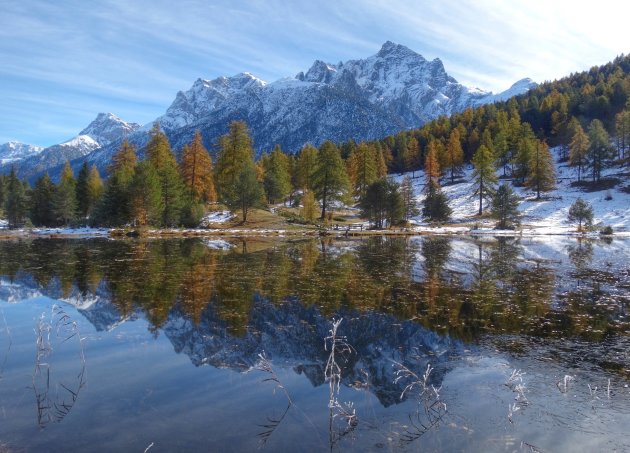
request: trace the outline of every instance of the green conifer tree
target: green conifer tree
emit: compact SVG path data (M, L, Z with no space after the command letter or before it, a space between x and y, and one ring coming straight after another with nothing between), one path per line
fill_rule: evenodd
M226 203L232 210L240 209L243 223L247 222L249 212L253 208L262 206L262 202L264 195L264 190L261 184L258 180L255 167L252 161L246 161L235 181L233 188L229 193Z
M590 146L590 142L586 134L577 120L573 127L574 131L569 147L569 165L578 167L578 182L581 181L581 177L582 171L587 162L587 154Z
M476 188L473 196L479 196L479 215L483 214L483 200L485 199L490 200L495 191L497 180L494 164L494 157L488 148L483 145L481 145L473 157L472 161L474 168L472 175Z
M548 147L546 143L537 140L535 150L530 157L530 162L528 166L528 175L526 183L527 187L536 191L537 196L536 199L540 199L541 192L547 192L554 189L556 180L553 159Z
M132 223L137 226L152 225L157 225L161 224L163 220L164 202L162 195L162 187L160 177L154 165L148 161L144 161L137 165L134 176L129 188L131 215Z
M612 156L612 148L609 143L609 137L601 121L595 118L590 124L588 129L588 133L590 144L587 157L589 167L591 168L593 181L599 182L601 177L601 173L607 161Z
M582 224L585 224L587 227L591 225L593 220L593 210L589 203L584 200L580 197L570 206L568 213L568 222L578 222L578 232L582 231Z
M12 167L6 183L5 213L7 218L9 228L12 229L18 228L23 226L26 220L26 216L28 212L28 200L24 184L19 180L14 167Z
M491 212L493 217L498 220L496 228L499 229L511 229L520 224L520 213L518 209L519 203L519 199L510 186L506 183L501 184L492 198Z
M318 149L307 143L301 150L298 158L297 165L298 183L300 188L305 191L313 189L313 175L315 171L317 163L317 159Z
M53 209L53 205L55 193L55 186L48 174L47 172L37 180L32 194L30 206L31 206L31 212L30 216L34 225L39 226L54 226L56 223L56 217Z
M287 198L291 190L291 177L289 171L289 159L287 155L283 153L280 147L276 146L266 162L265 169L264 186L267 199L270 204L274 204L282 201Z
M321 201L322 211L320 219L324 220L326 216L326 212L332 200L344 200L349 187L349 183L345 166L343 162L338 148L331 141L325 141L318 152L316 169L313 175L313 188L316 195L317 199Z
M215 179L219 196L221 200L233 199L236 195L232 192L235 190L243 168L253 163L253 158L254 154L252 146L252 141L246 124L241 121L234 121L229 126L228 133L218 139L219 149L215 172Z
M66 162L60 178L60 180L55 192L53 203L53 211L58 222L63 225L68 225L76 218L77 212L76 187L76 181L71 167L68 161Z
M90 206L89 197L87 186L87 182L89 175L89 169L88 165L86 161L84 161L76 181L76 190L77 212L78 217L83 219L88 216L88 211Z

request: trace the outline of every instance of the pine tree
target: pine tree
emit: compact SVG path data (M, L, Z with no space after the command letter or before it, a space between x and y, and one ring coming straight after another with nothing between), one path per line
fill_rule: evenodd
M28 200L24 184L18 179L14 166L12 167L6 184L5 207L5 211L9 228L12 229L18 228L24 225L28 209Z
M404 216L404 210L403 201L397 184L391 180L387 179L380 179L369 185L359 204L362 211L362 216L369 219L376 229L382 229L387 222L391 226L398 223Z
M77 211L76 188L76 181L71 167L68 161L66 162L60 178L60 180L55 192L53 203L53 211L58 222L64 225L69 225L76 217Z
M131 211L130 186L136 171L137 161L136 149L125 139L121 146L112 158L112 164L107 168L110 174L102 200L96 211L97 223L107 225L123 225L132 220Z
M556 180L555 175L553 160L552 156L546 143L540 141L536 141L536 146L535 151L530 158L530 162L528 166L528 178L526 182L526 186L536 191L537 195L536 199L540 199L540 193L550 191L554 189Z
M148 161L145 161L136 166L133 179L129 187L131 217L133 224L137 226L152 225L157 225L162 222L164 209L160 177L153 164Z
M291 190L291 182L289 170L289 159L287 155L283 153L280 147L276 146L266 161L265 166L264 186L267 199L270 204L275 204L287 198Z
M32 194L30 206L31 206L31 212L30 216L34 225L39 226L54 226L56 222L56 217L53 210L53 202L55 194L55 186L48 174L47 172L37 180Z
M572 166L577 166L578 170L578 181L580 181L583 167L587 164L587 155L590 144L588 137L578 122L574 127L574 132L569 147L569 164Z
M536 141L535 136L531 127L528 123L523 123L520 129L520 133L516 148L516 151L514 159L514 169L513 173L515 178L519 179L521 183L524 183L529 171L529 166L532 156L536 150Z
M362 141L352 152L348 159L348 173L355 195L359 197L363 196L368 186L377 179L377 157L375 149Z
M0 217L2 217L4 213L4 208L6 200L6 177L2 175L0 175Z
M245 166L243 166L233 186L233 190L229 192L229 196L226 200L227 205L233 210L240 209L242 214L242 222L246 223L249 211L253 208L261 206L264 195L264 190L257 178L255 166L251 160L245 162Z
M412 178L408 176L405 176L402 181L400 187L400 194L402 199L403 207L403 220L408 221L413 217L419 215L420 212L417 206L416 200L415 200L413 187Z
M181 159L180 169L183 181L190 194L197 200L205 202L215 202L217 199L214 182L214 177L211 157L203 144L201 134L199 130L197 130L192 142L188 145L184 146Z
M422 214L424 218L431 222L445 222L450 218L452 211L448 203L448 199L439 186L433 182L429 182L427 187L426 194L423 204Z
M488 148L483 145L481 145L473 157L472 161L474 168L472 175L476 189L473 196L479 196L479 215L481 215L483 211L483 198L490 200L494 193L497 180L494 164L494 157Z
M587 227L591 225L593 220L593 210L589 203L585 201L580 197L570 206L568 214L568 222L578 222L578 231L582 231L582 224L584 223Z
M592 180L599 183L601 177L601 173L607 161L611 156L612 149L609 143L609 137L601 121L595 118L590 124L588 129L588 133L590 144L587 157L588 157L588 164L592 171Z
M163 208L162 213L161 226L172 227L178 225L180 221L181 210L183 205L183 198L182 200L184 186L179 171L175 157L171 150L168 139L164 133L160 131L159 124L156 123L151 132L151 137L147 145L146 150L147 159L154 167L158 175L160 180L162 204Z
M216 175L215 179L220 199L225 200L236 196L232 192L236 189L237 181L240 177L241 172L244 167L253 164L253 158L254 154L252 146L252 141L246 124L241 121L233 121L229 126L229 133L219 138L219 151L215 171Z
M77 211L78 217L82 218L86 218L88 214L89 204L89 197L87 187L87 182L89 174L89 169L88 165L86 161L84 161L76 181L76 191Z
M617 146L619 158L623 160L626 158L626 151L630 146L630 111L624 110L615 115L615 128L617 139Z
M461 144L460 133L457 128L451 131L446 148L444 163L445 163L444 168L450 172L451 182L454 183L455 176L459 173L463 164L463 160L464 156Z
M510 186L506 183L503 183L497 190L492 199L492 204L491 211L493 218L498 219L497 229L511 229L520 224L520 213L518 209L519 203L519 199Z
M324 220L326 217L326 212L332 200L343 200L349 188L349 183L345 167L338 148L331 141L326 141L322 145L318 153L317 163L315 171L313 175L313 186L317 199L321 200L322 210L320 219Z
M297 177L299 186L303 191L312 190L313 186L313 175L315 171L317 163L317 159L318 149L307 143L300 152L297 163Z

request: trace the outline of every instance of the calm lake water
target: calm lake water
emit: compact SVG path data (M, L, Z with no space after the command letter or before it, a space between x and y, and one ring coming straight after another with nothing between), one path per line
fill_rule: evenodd
M130 241L97 239L0 241L0 452L9 451L275 451L497 451L501 452L630 451L630 242L617 239L608 242L570 238L468 238L420 237L356 240L244 241L174 240Z

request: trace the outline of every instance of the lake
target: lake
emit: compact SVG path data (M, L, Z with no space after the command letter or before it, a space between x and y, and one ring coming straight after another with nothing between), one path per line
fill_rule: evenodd
M425 237L299 240L176 239L161 240L41 239L0 242L0 452L11 451L297 451L460 451L487 452L628 451L630 418L630 241L562 238Z

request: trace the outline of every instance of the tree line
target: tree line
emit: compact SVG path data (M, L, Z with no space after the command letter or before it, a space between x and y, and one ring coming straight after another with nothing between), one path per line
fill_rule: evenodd
M376 227L403 222L418 214L412 183L416 171L424 169L424 200L421 212L429 221L446 221L452 214L440 185L460 182L465 163L473 166L474 191L470 195L477 198L480 216L488 206L497 215L498 206L509 207L516 203L511 187L498 187L499 178L512 181L512 185L529 187L538 198L555 187L556 177L549 146L560 146L560 159L576 168L578 184L588 171L592 184L600 183L603 169L611 165L630 166L630 57L621 56L609 64L553 82L545 83L524 95L434 120L417 129L404 131L380 140L337 144L327 141L317 148L308 144L294 154L286 153L278 146L255 162L250 134L244 121L230 123L228 132L218 140L215 166L198 133L180 152L178 161L165 134L155 124L145 151L147 159L139 163L134 147L125 140L113 158L104 183L96 167L83 166L76 180L69 163L65 167L57 185L45 174L31 187L17 178L14 171L0 179L0 206L12 228L30 222L38 226L84 224L109 226L128 225L151 225L159 227L197 226L209 204L218 201L239 212L245 223L252 208L282 203L301 207L299 217L306 222L331 219L331 209L339 203L352 204L354 200ZM412 175L397 185L387 174L408 172Z

